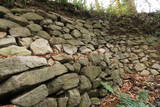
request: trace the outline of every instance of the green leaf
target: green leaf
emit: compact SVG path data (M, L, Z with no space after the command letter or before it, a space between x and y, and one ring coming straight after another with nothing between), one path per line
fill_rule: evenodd
M114 89L109 85L107 83L101 82L101 85L107 90L113 94L114 94Z

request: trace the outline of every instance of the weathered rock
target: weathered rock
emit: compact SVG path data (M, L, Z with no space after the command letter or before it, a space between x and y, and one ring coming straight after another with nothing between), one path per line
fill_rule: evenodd
M14 27L16 28L11 28L9 31L10 35L16 37L26 37L31 35L31 34L30 30L24 27Z
M17 97L18 98L14 98L11 102L14 104L25 107L27 106L29 106L27 107L32 106L38 103L44 99L48 96L48 90L46 86L47 85L42 85L38 87L22 95Z
M1 39L7 36L7 33L5 32L0 32L0 39Z
M15 38L13 37L8 37L10 38L6 38L0 39L0 48L6 46L12 45L16 45L17 44Z
M77 51L77 47L67 44L64 44L63 47L64 51L68 54L71 54L72 55L76 53Z
M31 31L32 32L34 33L35 32L41 31L42 29L43 28L39 25L37 24L31 24L27 26Z
M62 98L58 98L58 107L67 107L68 97L60 97Z
M23 26L25 26L30 23L28 21L26 18L20 16L16 16L12 14L6 14L5 17L6 18L10 20Z
M160 64L154 64L153 63L152 68L159 70L160 70Z
M55 98L47 98L45 99L39 103L33 106L34 107L57 107L57 105L58 107L57 102ZM62 101L62 103L63 103L63 102Z
M61 37L62 36L62 32L58 30L53 30L55 31L50 31L50 35L57 37Z
M9 20L4 19L0 19L0 31L7 31L7 29L15 27L18 27L20 25Z
M48 40L52 38L51 37L47 32L43 31L39 31L37 34L37 36L39 36L43 38Z
M150 70L150 71L152 75L159 75L160 74L157 70L153 69Z
M67 72L67 70L63 65L59 64L56 64L50 67L46 67L41 69L32 70L27 72L22 73L18 75L13 76L2 84L0 86L0 95L15 91L17 91L19 89L30 86L46 81L55 77L63 74Z
M98 64L103 60L103 58L102 54L94 53L92 53L89 57L89 59L92 63L93 61L93 64L97 65Z
M89 62L88 58L84 57L80 57L78 61L80 64L84 65L88 65L89 63Z
M74 40L67 40L67 43L71 45L76 46L84 45L84 43L79 40L76 40L72 39Z
M71 34L76 38L77 38L81 37L81 33L77 30L73 30Z
M10 10L2 6L0 6L0 15L4 15L5 14L10 13Z
M64 23L56 21L55 24L62 27L64 26Z
M71 89L78 86L79 80L79 78L77 74L75 73L69 73L71 74L66 74L59 77L54 80L53 80L50 82L49 82L47 86L49 90L49 94L52 94L57 92L61 90L66 90Z
M75 71L73 65L69 63L66 63L64 64L67 69L72 72L74 72Z
M21 16L27 19L27 20L36 21L40 21L44 19L43 17L35 13L29 12L30 13L26 13Z
M32 38L26 37L28 38L23 38L19 40L21 41L19 41L22 46L28 48L29 48L32 42L33 42Z
M79 63L75 63L73 64L74 70L75 72L79 72L81 68L81 64Z
M42 66L47 65L47 62L45 58L42 58L34 56L14 56L16 57L12 57L0 60L0 78L6 76L18 73L34 68Z
M52 37L49 41L51 45L62 44L63 44L67 42L63 39L59 37Z
M62 30L62 27L52 24L51 24L47 27L51 30Z
M87 93L86 93L82 95L82 97L79 107L90 107L91 106L91 102L89 97Z
M80 47L79 49L82 54L91 52L92 50L84 46Z
M81 77L80 75L80 82L79 89L82 91L86 91L92 88L92 85L89 79L86 77L82 75Z
M93 105L100 105L100 99L95 97L94 97L90 99L92 100L91 101Z
M95 79L99 76L101 72L101 68L97 66L86 66L88 67L83 67L81 71L85 76L86 76L92 81Z
M151 73L147 70L144 70L139 74L144 75L149 75Z
M30 47L31 49L35 55L44 55L48 53L52 53L53 51L50 46L47 40L43 39L38 39L33 42L32 43Z
M31 51L27 50L25 47L14 46L16 45L13 45L3 48L0 49L0 55L3 56L8 56L19 55L23 56L27 55L31 55Z
M145 70L146 66L145 65L141 63L137 63L135 66L135 70L137 71L141 71Z
M68 107L75 107L79 105L81 100L80 94L78 90L77 89L73 89L68 91L69 98L68 103Z
M70 34L64 34L63 37L65 40L69 40L73 38L72 37Z
M55 60L58 61L65 63L63 62L68 62L74 59L72 57L71 55L68 55L64 53L60 54L58 54L51 57Z

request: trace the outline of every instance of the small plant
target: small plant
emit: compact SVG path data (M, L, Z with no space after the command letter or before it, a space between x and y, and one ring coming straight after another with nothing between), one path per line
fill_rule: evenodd
M118 107L151 107L147 104L148 102L148 91L142 90L138 92L138 97L135 99L133 99L127 94L115 91L111 86L103 82L100 84L107 90L113 94L116 94L114 95L118 96L119 100L120 100L120 104L116 105ZM153 105L152 107L154 107Z

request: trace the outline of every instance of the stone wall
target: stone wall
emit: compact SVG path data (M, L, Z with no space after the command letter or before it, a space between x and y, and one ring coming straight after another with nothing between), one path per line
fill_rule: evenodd
M37 9L25 9L15 8L10 10L0 6L0 105L13 104L19 107L89 107L94 107L99 106L102 99L109 94L101 85L101 81L107 83L114 87L119 87L122 83L121 75L125 73L139 73L143 75L160 75L160 62L158 59L158 52L150 46L145 38L146 35L107 35L110 27L108 21L96 20L95 21L74 19L68 18L52 12L47 12Z

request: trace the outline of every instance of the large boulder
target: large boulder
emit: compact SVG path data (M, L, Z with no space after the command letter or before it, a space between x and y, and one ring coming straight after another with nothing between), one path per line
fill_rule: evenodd
M43 39L38 39L33 42L32 43L30 47L34 54L37 55L44 55L48 53L52 53L53 51L49 44L47 40Z
M16 57L11 57L3 59L0 60L0 78L4 77L5 76L11 75L13 74L22 72L33 68L42 66L47 65L47 62L45 58L41 58L36 56L14 56Z
M3 56L12 56L17 55L22 56L31 55L31 51L27 50L25 47L21 47L14 45L13 45L3 48L0 49L0 55Z
M20 25L16 23L9 20L4 19L0 19L0 31L7 31L7 29L20 26Z
M42 85L38 87L28 92L27 92L24 94L15 98L11 101L14 105L15 104L19 106L28 107L32 106L38 103L44 99L48 96L48 90L46 86L47 85Z
M13 92L23 88L31 86L36 84L41 83L50 79L54 78L67 72L67 70L63 65L59 64L55 64L54 66L42 68L41 69L31 70L27 72L22 73L18 75L13 76L2 84L0 86L0 95L5 94L11 92Z
M11 36L18 37L26 37L31 35L31 33L29 29L25 27L14 27L16 28L11 28L9 31Z
M71 74L66 74L57 78L56 79L51 81L52 82L49 82L47 86L48 86L49 92L51 94L57 92L61 90L66 90L71 89L78 86L79 82L79 76L75 73L69 73Z
M16 44L16 39L13 37L8 37L10 38L6 38L0 39L0 48L6 46L12 45L16 45L17 43Z

